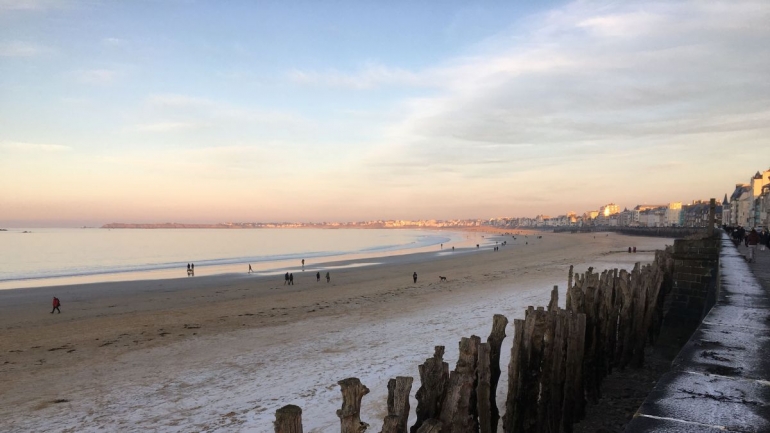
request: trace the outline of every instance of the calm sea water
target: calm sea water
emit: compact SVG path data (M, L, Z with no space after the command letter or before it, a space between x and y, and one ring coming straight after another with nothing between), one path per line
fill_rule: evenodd
M312 270L324 263L355 258L369 258L375 261L377 257L423 251L436 251L442 242L446 248L469 241L469 234L427 230L327 229L251 229L237 230L215 229L112 229L27 229L32 233L23 233L24 228L0 232L0 289L84 282L178 277L185 276L187 263L195 263L196 276L245 271L250 263L257 273L275 272L298 267L302 258L306 260L306 270Z

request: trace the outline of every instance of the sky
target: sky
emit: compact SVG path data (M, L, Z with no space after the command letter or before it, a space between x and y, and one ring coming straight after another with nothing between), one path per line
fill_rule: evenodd
M0 227L100 225L111 222L189 222L352 221L382 219L442 219L548 215L587 211L612 202L624 206L719 198L770 163L770 1L567 2L416 1L153 1L0 0Z

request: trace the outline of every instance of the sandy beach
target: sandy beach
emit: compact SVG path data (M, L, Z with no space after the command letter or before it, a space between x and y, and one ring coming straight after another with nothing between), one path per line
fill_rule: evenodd
M673 242L669 239L629 237L616 234L541 234L498 238L509 243L496 252L489 248L413 254L382 260L380 265L334 269L329 283L316 281L315 270L294 272L295 286L284 286L283 276L230 275L8 290L0 291L0 430L6 432L165 431L228 431L273 432L274 411L287 403L302 406L305 432L338 431L339 422L334 412L342 405L337 380L358 376L372 391L364 398L362 419L371 425L369 431L379 431L386 410L387 380L398 375L414 376L412 411L417 404L413 397L420 384L416 366L432 355L435 344L447 346L445 359L453 370L460 337L475 334L487 338L495 312L519 319L528 305L546 305L551 287L559 284L562 296L571 263L581 272L590 266L600 269L615 267L631 268L636 261L652 261L653 251ZM49 314L53 295L62 299L61 314ZM511 342L509 337L503 342L503 364L507 365ZM506 383L504 374L498 393L498 405L503 405ZM638 254L627 254L627 246L637 246ZM418 272L417 284L412 283L412 272Z

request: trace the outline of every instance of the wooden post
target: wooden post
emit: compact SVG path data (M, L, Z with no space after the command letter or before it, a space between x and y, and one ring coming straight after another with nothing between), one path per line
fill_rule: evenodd
M491 390L490 351L490 343L481 343L478 348L477 376L478 382L476 389L477 399L477 408L479 428L480 433L496 433L496 430L492 430L492 410L489 404L494 404L494 398L490 396Z
M444 346L435 346L434 354L432 358L428 358L425 363L419 366L419 372L421 384L415 396L418 402L416 410L416 414L417 418L415 423L410 429L410 433L417 433L422 425L429 419L438 418L442 407L449 378L449 372L448 363L443 362Z
M358 378L348 378L337 382L341 387L343 398L342 407L336 412L341 421L341 433L361 433L365 431L369 425L361 421L360 416L361 399L365 395L369 393L369 389L361 383Z
M565 308L566 310L570 311L571 309L571 292L573 281L573 274L574 276L573 269L573 265L570 265L568 277L568 284L566 289Z
M301 408L295 405L286 405L276 411L276 419L274 423L275 433L303 433L302 425Z
M492 432L496 432L500 416L498 407L496 401L496 396L497 388L501 374L500 362L501 350L501 346L503 341L506 336L505 329L508 323L508 319L504 315L496 314L493 319L493 325L492 330L487 340L490 347L490 370L491 374L490 381L490 397L491 419L490 423Z
M511 351L511 357L508 368L508 389L506 401L506 411L503 417L503 430L508 433L516 431L513 427L517 422L521 409L521 378L524 360L523 357L523 345L525 321L520 319L514 319L514 332L513 343Z
M549 311L542 315L544 322L544 328L542 352L541 372L539 380L539 399L537 400L536 421L535 429L532 431L547 433L549 424L548 417L552 396L551 393L552 389L551 387L553 379L556 374L553 370L553 359L555 340L554 341L557 316L557 310Z
M564 310L558 309L556 313L555 323L553 335L553 345L551 357L551 369L552 373L550 387L550 401L546 413L546 417L549 427L547 431L551 433L559 433L562 415L562 407L564 399L565 376L565 357L567 340L565 339L568 313Z
M548 312L555 311L557 307L558 309L558 287L559 286L555 285L552 290L551 293L551 297L547 309Z
M413 381L413 377L406 377L400 376L395 379L390 379L388 383L388 401L387 399L388 414L385 418L381 433L407 433L407 422L410 408L409 397Z
M441 433L443 425L440 420L434 419L430 419L424 422L419 429L414 433Z
M585 327L586 321L585 314L579 314L571 313L567 320L568 324L567 347L565 373L564 402L562 410L561 431L568 433L572 432L572 425L584 417L585 399L583 385L583 379L582 368L585 343Z
M477 335L469 338L463 337L459 344L459 357L455 369L450 375L445 397L439 418L443 425L442 433L464 433L478 431L477 397L476 392L476 374L478 351L480 339Z

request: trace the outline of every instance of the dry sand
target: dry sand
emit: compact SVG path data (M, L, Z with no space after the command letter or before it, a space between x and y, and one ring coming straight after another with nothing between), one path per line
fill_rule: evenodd
M510 319L522 317L526 305L546 305L550 288L557 283L563 289L570 263L580 272L588 268L632 267L635 261L652 261L652 250L673 242L668 239L628 237L615 234L544 234L541 240L534 235L498 238L509 243L498 251L469 249L391 258L380 265L332 271L332 283L316 282L315 271L295 272L295 286L283 286L283 276L261 277L246 275L129 282L0 291L0 431L236 431L271 432L275 409L289 403L302 406L305 432L339 431L335 411L341 404L336 380L357 376L373 391L364 399L362 418L378 431L385 413L386 380L397 375L416 376L412 396L419 385L417 365L432 355L434 345L447 345L446 359L453 369L460 337L475 334L487 338L493 313L503 313ZM62 314L49 314L53 294L62 299ZM502 348L506 366L511 343L508 337ZM634 255L624 252L630 244L641 252ZM504 398L506 383L502 381L497 395ZM411 277L415 270L420 277L415 285Z

